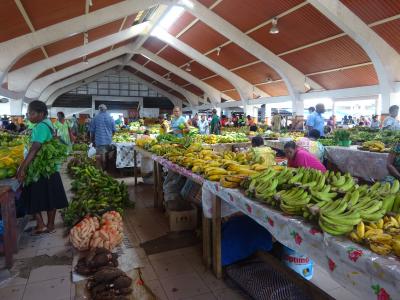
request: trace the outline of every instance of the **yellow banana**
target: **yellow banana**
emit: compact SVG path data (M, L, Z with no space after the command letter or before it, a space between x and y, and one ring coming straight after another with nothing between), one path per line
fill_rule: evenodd
M387 244L372 243L369 245L371 250L376 253L383 255L388 255L391 251L392 250L391 246Z
M207 177L208 180L213 181L219 181L223 175L219 174L220 175L211 175Z
M356 232L352 231L349 236L350 236L350 238L353 242L360 243L362 242L362 240L358 235Z
M244 176L234 175L229 175L224 177L225 179L226 180L230 182L241 183L245 178Z
M378 228L376 224L371 222L371 223L368 224L371 228L376 229Z
M240 186L240 183L227 181L225 178L227 177L222 177L221 176L220 183L223 187L230 188L236 188Z
M368 238L372 235L374 235L383 234L383 230L381 229L371 229L367 231L366 231L364 235L364 238Z
M383 229L384 222L383 219L381 219L377 222L376 223L377 228L382 229Z
M397 240L393 241L392 247L393 251L395 254L395 255L400 257L400 240Z
M382 233L384 234L377 234L371 235L367 238L372 242L376 242L384 244L390 244L392 241L392 236L388 234Z
M364 238L365 234L365 226L362 220L357 226L357 235L360 239Z

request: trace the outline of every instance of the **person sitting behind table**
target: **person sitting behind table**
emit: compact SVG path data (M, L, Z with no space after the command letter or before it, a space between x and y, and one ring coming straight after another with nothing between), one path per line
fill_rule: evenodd
M251 143L252 147L259 147L264 145L264 139L260 136L256 136L252 138Z
M390 175L386 176L383 181L386 182L392 183L396 179L400 180L400 143L397 143L391 150L387 158L387 164L386 162L387 169Z
M380 121L378 119L378 115L374 115L373 114L372 119L370 126L371 129L379 129L380 125Z
M309 132L307 137L300 138L300 139L296 141L296 145L306 150L315 156L322 162L323 162L325 149L324 146L317 140L320 138L320 134L318 130L314 129L313 129Z
M310 153L306 150L302 148L297 146L295 142L291 141L285 144L284 147L285 155L288 159L288 167L299 168L301 167L314 169L318 170L322 172L326 172L326 169L320 161L314 155Z
M164 114L160 114L158 118L158 119L160 126L160 134L166 134L170 131L170 127L168 121L166 119Z

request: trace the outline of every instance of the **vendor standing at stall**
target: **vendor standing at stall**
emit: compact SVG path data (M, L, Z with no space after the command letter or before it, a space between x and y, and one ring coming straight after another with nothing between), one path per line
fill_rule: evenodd
M217 110L215 109L213 109L212 112L212 117L210 125L210 134L214 134L219 135L221 132L221 124L220 119L217 114Z
M174 134L178 137L183 137L183 134L189 132L189 126L185 119L181 114L181 109L178 107L174 107L173 112L173 116L171 120L171 126L173 133Z
M316 105L315 112L312 113L307 120L306 127L307 125L308 132L309 132L313 129L315 129L319 131L321 137L325 136L324 127L324 123L325 123L324 119L322 115L325 111L325 110L324 104L320 104L322 103Z
M297 146L295 142L291 141L284 145L285 156L288 158L288 167L299 168L301 167L314 169L318 170L322 172L326 172L326 169L323 164L319 161L317 157L310 153L306 150L302 148Z
M400 130L400 124L397 118L399 111L399 106L395 105L391 105L389 109L389 115L383 122L382 129L391 130Z
M55 172L48 178L43 176L37 181L23 187L22 194L22 199L26 205L27 213L34 215L36 221L36 225L32 232L32 235L40 235L46 233L51 233L55 231L55 221L56 209L61 209L67 207L68 203L62 181L59 172ZM47 118L48 114L47 108L45 103L37 100L31 102L28 107L28 113L29 119L34 125L30 139L31 146L27 155L18 170L17 175L18 182L24 182L27 172L29 166L33 161L44 143L52 140L54 133L54 129L51 121ZM42 215L42 211L47 211L47 224L45 224Z
M57 120L54 124L54 127L56 131L56 133L62 143L66 144L68 148L68 153L72 153L72 142L74 139L74 137L72 133L70 123L69 121L65 119L65 116L63 112L58 112L57 115Z
M200 134L208 134L209 132L209 124L208 120L207 120L205 115L204 114L200 116L202 117L198 123L199 131Z

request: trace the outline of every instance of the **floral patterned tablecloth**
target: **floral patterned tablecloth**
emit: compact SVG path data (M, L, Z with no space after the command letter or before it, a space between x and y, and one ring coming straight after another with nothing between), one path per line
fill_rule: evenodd
M121 168L134 167L134 155L135 143L113 143L113 144L116 148L117 153L116 160L116 168Z
M222 200L223 206L231 206L232 210L238 210L247 215L264 227L281 243L292 249L308 256L322 267L330 271L331 276L340 284L364 299L392 300L400 299L400 260L395 257L384 257L376 254L361 246L354 243L343 237L334 237L323 233L318 227L299 218L287 215L262 203L249 199L240 190L224 188L215 182L205 181L202 187L202 199L204 216L211 216L210 205L213 201L212 197L219 196Z

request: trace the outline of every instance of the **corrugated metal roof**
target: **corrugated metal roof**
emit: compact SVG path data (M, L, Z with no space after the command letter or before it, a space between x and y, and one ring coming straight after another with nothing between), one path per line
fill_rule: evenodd
M400 54L400 19L398 19L393 21L378 25L373 27L372 29L377 33L391 46Z
M249 35L251 37L273 52L277 54L303 46L335 35L342 32L338 27L312 6L309 4L283 17L278 20L279 34L274 35L269 33L272 24L270 24L255 31Z
M390 17L395 15L400 14L400 0L340 0L345 5L363 20L367 24Z
M318 83L322 86L327 89L338 89L356 87L374 85L378 84L378 79L374 68L371 64L367 66L365 66L338 71L327 73L310 76L310 78Z
M322 44L320 44L292 53L282 56L283 59L297 68L302 72L306 74L332 69L358 64L369 62L369 58L362 48L348 36L344 36L327 42Z

